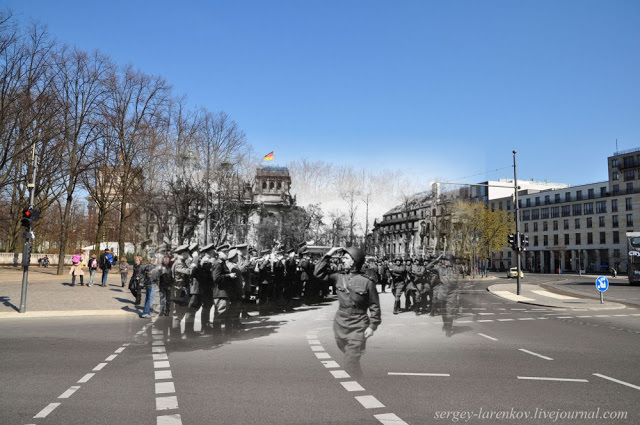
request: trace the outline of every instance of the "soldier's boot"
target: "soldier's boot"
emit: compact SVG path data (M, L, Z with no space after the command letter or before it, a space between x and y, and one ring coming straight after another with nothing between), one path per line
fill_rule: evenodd
M393 314L398 314L400 311L400 301L398 300L396 300L394 305L394 309Z

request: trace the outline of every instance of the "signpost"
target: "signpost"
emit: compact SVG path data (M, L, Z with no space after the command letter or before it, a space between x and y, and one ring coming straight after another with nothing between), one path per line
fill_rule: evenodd
M599 292L600 296L600 303L603 304L603 296L604 292L608 289L609 285L609 283L608 279L604 276L599 276L596 280L595 282L596 288Z

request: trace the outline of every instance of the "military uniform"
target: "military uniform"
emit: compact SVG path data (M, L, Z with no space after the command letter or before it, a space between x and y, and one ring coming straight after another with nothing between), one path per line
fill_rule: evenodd
M391 277L392 289L395 298L394 309L394 314L399 313L401 308L401 298L402 294L405 290L406 284L406 271L405 266L399 261L389 266L389 272Z
M173 321L173 327L179 327L182 320L185 316L188 310L189 295L188 291L191 278L192 270L189 266L184 258L180 255L176 259L172 267L173 289L171 298L173 303L172 315ZM180 254L188 250L188 246L184 245L176 249L176 254Z
M381 315L379 299L375 284L369 277L362 273L353 270L338 272L332 272L329 266L330 258L325 255L315 266L314 275L321 280L332 282L336 287L339 304L334 321L333 329L338 347L345 355L345 370L355 378L359 378L362 374L360 366L360 359L366 348L365 329L370 328L375 331L381 322Z
M413 264L411 268L411 274L413 277L414 284L416 289L414 309L416 316L426 310L429 299L428 291L429 287L427 280L427 271L421 260Z
M442 316L443 324L443 331L450 337L453 333L453 320L458 306L457 302L459 282L463 275L461 269L455 265L452 259L448 259L438 264L435 268L436 276L435 275L436 287L434 290L434 304L431 315L437 310Z

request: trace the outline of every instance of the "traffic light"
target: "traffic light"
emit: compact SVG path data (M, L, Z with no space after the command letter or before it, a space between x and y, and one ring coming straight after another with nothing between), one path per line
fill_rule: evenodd
M529 242L528 239L528 234L524 233L526 234L521 234L521 244L524 250L527 246L528 247Z
M32 222L34 218L34 210L31 208L29 208L24 210L22 215L21 224L24 227L30 228L32 224Z
M515 233L514 235L513 233L508 235L508 245L513 249L515 249L516 245L515 238Z

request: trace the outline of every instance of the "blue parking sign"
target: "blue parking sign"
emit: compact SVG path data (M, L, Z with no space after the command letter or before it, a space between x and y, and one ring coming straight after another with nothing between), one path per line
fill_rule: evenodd
M609 286L609 282L607 278L603 276L599 276L596 280L595 284L598 291L603 292L607 290Z

